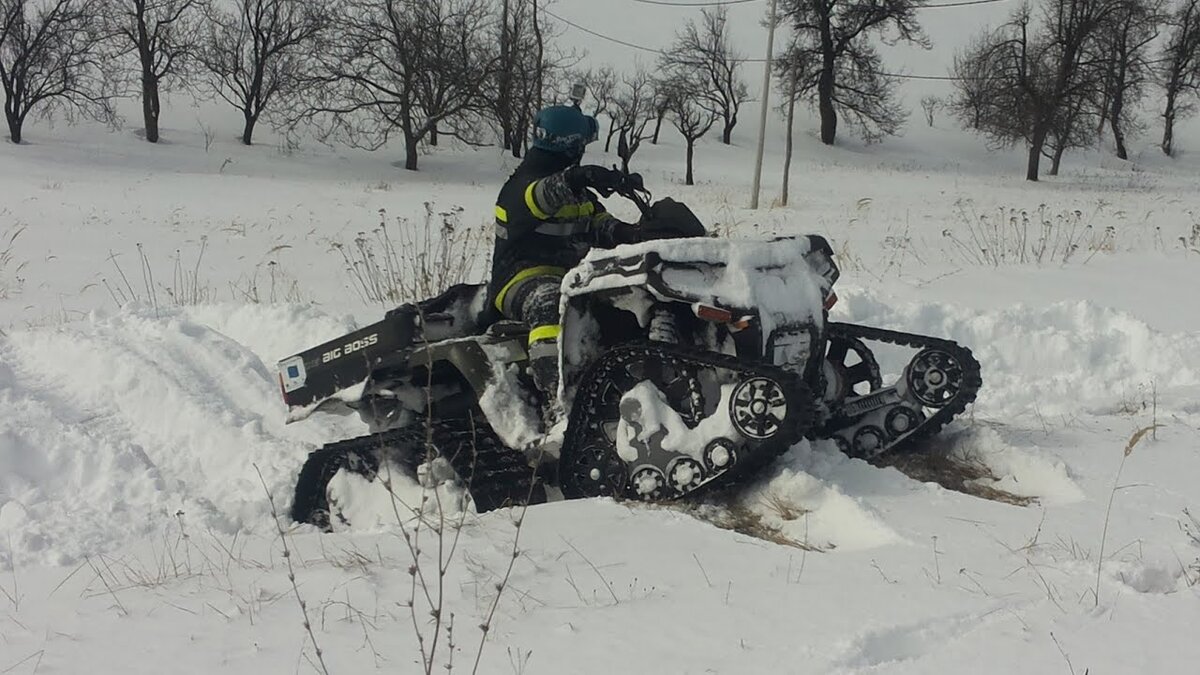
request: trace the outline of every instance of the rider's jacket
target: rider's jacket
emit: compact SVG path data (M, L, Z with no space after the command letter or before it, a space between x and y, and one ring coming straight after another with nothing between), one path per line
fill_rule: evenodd
M530 276L561 276L580 261L592 246L611 247L624 242L621 238L623 224L606 211L594 193L587 189L576 190L568 182L563 160L558 156L532 147L526 157L501 189L495 209L495 241L490 289L490 297L501 311L506 289Z

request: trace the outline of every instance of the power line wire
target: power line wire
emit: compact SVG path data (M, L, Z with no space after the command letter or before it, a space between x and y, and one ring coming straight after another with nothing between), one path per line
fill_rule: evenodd
M663 0L633 0L637 3L671 7L712 7L745 4L752 2L760 2L763 0L732 0L716 1L712 0L705 2L670 2Z
M685 8L730 6L763 1L761 0L712 0L696 2L674 2L666 0L632 0L637 3L660 6ZM959 7L1008 2L1012 0L961 0L963 1L930 4L914 7L916 10Z
M576 29L607 41L624 46L661 56L668 55L665 51L637 44L608 36L573 22L558 15L546 8L541 8L545 13L562 22ZM955 81L959 78L947 76L916 75L875 71L876 75L912 80L935 81ZM767 59L759 58L737 59L741 63L764 63Z

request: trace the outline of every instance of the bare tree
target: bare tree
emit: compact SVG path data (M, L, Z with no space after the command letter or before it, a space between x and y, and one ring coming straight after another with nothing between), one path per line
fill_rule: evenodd
M101 36L93 19L100 14L97 0L0 0L0 81L5 93L4 110L11 142L21 144L23 126L30 112L37 109L44 115L60 109L69 115L80 113L99 118L112 116L110 83L101 52Z
M612 108L618 84L618 76L611 66L606 65L594 70L578 71L573 73L573 79L586 85L592 100L592 116L598 119L603 115L609 118L609 129L606 137L605 152L610 152L612 141L616 133L616 116Z
M944 104L941 98L934 95L926 95L921 98L920 103L922 109L928 126L933 128L935 119L936 112L942 108Z
M1125 0L1047 0L1039 29L1031 26L1031 10L1027 5L1019 9L1005 25L975 41L961 57L961 72L987 73L980 82L957 81L959 101L974 95L982 96L982 111L976 119L978 129L1002 146L1024 141L1028 150L1027 180L1038 181L1042 156L1053 159L1052 173L1056 172L1064 150L1088 143L1096 128L1080 118L1097 110L1089 103L1100 86L1101 70L1086 55L1098 29Z
M235 12L212 8L199 60L210 75L209 84L217 95L242 113L244 122L241 140L246 145L252 145L254 132L261 118L285 99L293 98L302 90L314 67L312 54L318 47L317 40L329 24L329 16L320 3L312 3L305 0L238 0Z
M667 116L671 112L672 102L672 92L673 86L667 82L660 82L655 89L655 99L653 105L655 117L654 128L650 141L654 146L659 143L661 129Z
M324 125L325 135L334 134L352 145L373 150L383 147L398 129L404 140L406 169L417 170L420 144L438 129L463 138L472 130L463 121L482 112L487 104L482 93L493 79L498 58L491 41L493 16L487 0L347 0L343 11L336 21L336 37L322 56L322 75L306 117Z
M1174 150L1174 127L1177 120L1193 113L1196 109L1196 98L1200 93L1200 0L1183 0L1167 20L1170 32L1163 59L1162 78L1165 90L1164 133L1161 146L1164 153L1172 157Z
M536 112L543 107L545 99L565 76L568 62L574 59L573 55L559 51L551 42L554 35L553 27L547 24L540 7L546 0L501 0L500 20L496 27L499 55L495 70L495 85L489 89L494 92L490 97L491 114L499 128L504 148L511 151L514 157L520 157L528 142L529 130Z
M659 101L665 101L665 107L673 125L685 139L686 147L686 171L685 184L689 186L694 185L694 152L696 142L710 131L720 116L719 112L703 104L705 83L697 77L689 79L676 73L671 79L659 83L658 87Z
M781 12L792 24L795 40L785 59L794 67L802 69L798 77L799 90L816 105L821 117L821 141L827 145L835 143L840 113L856 126L866 141L876 141L887 135L895 135L906 118L906 113L894 101L895 78L886 74L880 54L867 38L873 34L891 34L895 41L903 41L927 48L929 44L916 18L916 13L926 0L782 0Z
M677 34L673 46L663 55L662 64L668 70L680 68L693 73L687 77L695 80L702 87L697 102L720 116L723 122L722 143L730 145L732 133L737 124L740 108L749 98L748 91L738 72L744 58L731 47L729 36L727 7L722 6L715 9L703 9L700 24L689 20Z
M785 157L783 171L780 201L781 206L787 206L790 198L790 178L794 147L795 121L795 108L800 95L799 88L799 79L802 69L794 67L794 64L784 63L777 64L776 69L781 71L779 79L781 86L785 87L783 101L786 124Z
M204 0L109 0L103 19L107 32L111 32L115 39L121 56L136 55L139 70L138 75L141 92L145 140L156 144L159 139L160 96L161 92L181 83L199 46L200 34L198 14L206 9Z
M623 170L628 171L630 161L643 142L650 137L649 125L655 118L656 81L644 68L639 66L632 75L624 77L619 88L614 97L612 112L618 132L618 155L622 160Z
M946 106L952 115L960 120L971 129L977 131L983 131L983 117L993 102L990 98L990 91L993 80L992 64L988 59L999 58L1003 55L997 50L991 49L987 42L991 37L990 32L974 38L965 49L955 54L951 71L955 86L954 94L947 100Z
M1102 71L1101 86L1099 92L1100 126L1109 125L1113 135L1117 156L1122 160L1128 159L1126 136L1140 128L1134 112L1152 78L1153 68L1149 52L1150 45L1157 38L1162 19L1160 0L1125 0L1107 19L1098 31L1093 48L1094 57Z

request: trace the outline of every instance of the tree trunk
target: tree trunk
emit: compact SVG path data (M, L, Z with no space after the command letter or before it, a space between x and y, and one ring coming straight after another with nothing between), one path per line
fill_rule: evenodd
M1115 140L1117 157L1122 160L1128 160L1128 155L1127 148L1125 144L1125 135L1119 123L1121 105L1119 100L1113 104L1113 115L1111 121L1111 129Z
M7 122L10 133L10 139L13 144L20 144L22 141L22 136L23 118L11 112L6 111Z
M510 92L511 88L511 76L513 68L509 35L510 0L503 0L501 8L501 14L499 48L500 56L498 66L498 86L496 106L505 150L512 150L516 142L515 134L512 123L512 109Z
M1052 156L1052 164L1048 173L1051 176L1058 176L1062 158L1065 152L1065 142L1061 142L1055 149Z
M731 116L726 115L722 135L722 143L726 145L731 145L731 138L732 132L737 123L737 117L736 114Z
M825 66L822 70L818 81L818 104L821 121L821 140L823 144L833 145L836 138L838 120L833 101L834 83L834 77L833 60L831 56L826 59Z
M157 143L159 139L159 120L160 108L158 79L150 72L143 72L142 79L142 91L145 140L151 143Z
M666 110L661 110L657 115L655 129L651 141L652 145L657 145L659 141L660 133L663 122L666 115Z
M244 112L244 127L241 140L244 145L251 146L253 135L257 122L258 116L247 112Z
M610 118L610 126L607 137L605 147L605 152L607 153L611 151L611 147L614 136L617 132L615 119Z
M696 139L690 137L686 139L687 143L686 156L686 172L685 183L688 187L694 185L694 173L693 169L694 155L694 148Z
M536 107L539 111L543 106L545 65L545 40L541 26L539 14L538 0L532 0L532 25L535 36L537 66L536 71L535 85Z
M1040 161L1047 134L1046 130L1042 129L1036 129L1032 140L1029 149L1026 180L1035 182L1039 180L1039 175Z
M781 206L787 206L789 201L790 171L792 161L794 145L794 122L796 98L797 77L793 76L790 89L786 120L787 127L786 132L785 155L785 162L783 172L783 182L781 196Z
M1173 135L1174 125L1176 118L1176 100L1177 94L1175 90L1168 88L1165 112L1164 113L1164 133L1161 146L1164 153L1169 156L1173 156Z
M438 128L436 124L431 125L428 136L429 140L429 145L432 147L438 147L439 141L439 137Z
M419 145L419 140L414 133L405 132L405 150L406 156L405 169L411 171L418 171Z
M617 152L622 161L622 171L628 173L629 162L630 158L629 147L626 132L623 128L619 135Z

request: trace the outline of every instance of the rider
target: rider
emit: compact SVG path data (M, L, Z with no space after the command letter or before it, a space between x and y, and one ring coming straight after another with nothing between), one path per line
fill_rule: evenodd
M606 211L591 188L606 195L622 185L624 173L599 166L580 164L586 145L598 137L598 122L573 106L552 106L539 111L534 121L532 148L500 191L495 210L496 234L489 294L495 306L506 317L529 325L529 354L534 382L548 403L557 396L560 323L560 284L566 270L578 264L592 246L608 247L640 241L638 226L620 221Z

